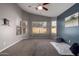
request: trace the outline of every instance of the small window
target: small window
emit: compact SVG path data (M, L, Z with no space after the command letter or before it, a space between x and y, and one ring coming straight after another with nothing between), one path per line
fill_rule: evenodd
M52 25L51 32L56 34L56 21L52 21L52 24L51 27Z

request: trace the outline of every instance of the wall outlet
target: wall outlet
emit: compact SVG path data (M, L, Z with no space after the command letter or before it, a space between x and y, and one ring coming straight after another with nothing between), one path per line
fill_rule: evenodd
M69 40L69 43L71 43L71 40Z
M6 44L6 42L3 42L4 47Z

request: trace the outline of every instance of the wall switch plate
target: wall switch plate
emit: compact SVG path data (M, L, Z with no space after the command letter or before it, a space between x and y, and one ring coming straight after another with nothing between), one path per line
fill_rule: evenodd
M69 40L69 44L71 41L72 40Z

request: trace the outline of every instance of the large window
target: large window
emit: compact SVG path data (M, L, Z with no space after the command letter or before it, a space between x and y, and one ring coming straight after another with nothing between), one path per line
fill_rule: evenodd
M52 23L51 27L52 25L51 32L56 34L57 30L56 32L56 21L52 21Z
M41 21L33 21L32 24L32 34L46 34L47 32L47 22Z
M79 15L78 17L78 12L76 13L71 15L65 18L65 27L71 27L78 26L78 19Z

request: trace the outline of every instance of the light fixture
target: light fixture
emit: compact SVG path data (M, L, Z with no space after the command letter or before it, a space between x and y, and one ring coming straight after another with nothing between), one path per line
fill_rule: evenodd
M9 20L5 18L3 20L3 25L9 25Z
M43 10L43 7L42 6L38 6L37 9L39 10Z

